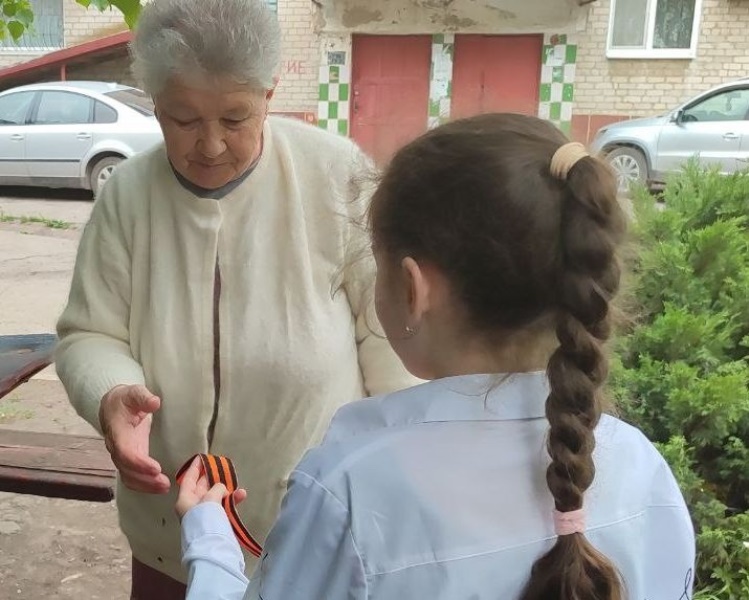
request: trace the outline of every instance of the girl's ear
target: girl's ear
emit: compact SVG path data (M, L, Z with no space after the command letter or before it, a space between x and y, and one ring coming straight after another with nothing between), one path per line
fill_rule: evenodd
M410 257L406 257L401 262L401 271L405 286L408 315L408 326L416 329L421 322L425 313L429 311L430 307L430 295L431 287L428 278L423 269L416 260Z

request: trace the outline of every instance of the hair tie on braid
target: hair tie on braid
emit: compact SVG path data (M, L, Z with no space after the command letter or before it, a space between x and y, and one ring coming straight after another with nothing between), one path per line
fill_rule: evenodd
M584 509L580 509L574 511L562 512L555 509L553 515L555 532L557 536L562 536L571 535L577 533L584 533L586 526L586 515Z
M559 147L553 156L551 162L550 170L553 176L562 180L566 180L570 171L577 163L581 159L590 156L584 145L578 142L570 142Z

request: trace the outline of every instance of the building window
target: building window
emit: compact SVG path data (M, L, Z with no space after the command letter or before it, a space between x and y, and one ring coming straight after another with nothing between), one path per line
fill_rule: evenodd
M34 14L34 21L32 27L24 33L20 39L15 41L9 36L0 42L0 49L5 50L30 51L37 50L52 50L62 48L64 44L64 33L63 0L29 0Z
M278 4L278 0L266 0L270 8L275 12L277 12Z
M609 58L694 58L696 55L702 0L612 0L607 54Z

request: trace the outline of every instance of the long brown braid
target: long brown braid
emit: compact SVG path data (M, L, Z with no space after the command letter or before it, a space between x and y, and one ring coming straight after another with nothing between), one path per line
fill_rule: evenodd
M550 427L547 447L552 460L547 472L547 482L559 511L568 512L582 508L585 492L591 485L596 474L592 453L595 445L594 430L601 416L600 389L606 378L608 365L602 346L610 334L610 300L618 290L620 274L616 251L624 230L624 221L616 200L616 189L609 173L594 158L583 158L569 173L562 212L561 241L562 266L558 277L559 307L557 318L557 334L560 344L549 361L548 370L551 391L546 404L546 414ZM620 600L623 594L619 576L611 562L594 548L581 533L558 537L552 550L536 562L521 600Z

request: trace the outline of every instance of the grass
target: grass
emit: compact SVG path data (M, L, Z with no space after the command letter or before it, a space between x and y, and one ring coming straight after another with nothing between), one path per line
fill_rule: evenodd
M39 216L18 216L10 215L0 212L0 222L11 223L18 223L22 224L35 223L42 224L51 229L65 230L71 228L72 224L66 221L57 219L51 219Z
M18 397L11 396L0 401L0 424L6 424L21 420L26 420L32 418L34 415L33 411L24 408L20 405L21 399Z

